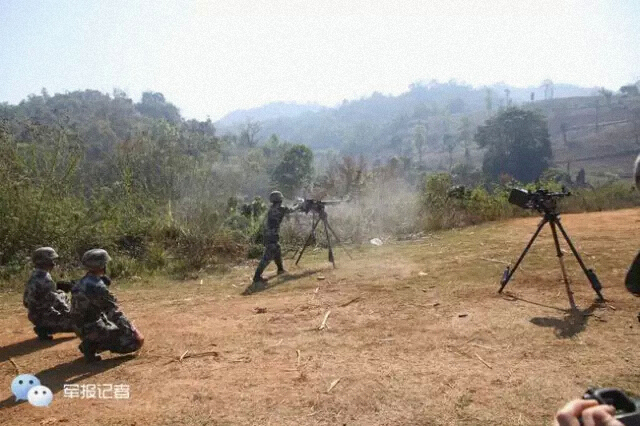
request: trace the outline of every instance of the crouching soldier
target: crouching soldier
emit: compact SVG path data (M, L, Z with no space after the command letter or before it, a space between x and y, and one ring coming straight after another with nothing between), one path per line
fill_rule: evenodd
M35 250L32 256L32 261L35 268L25 287L23 298L23 304L28 310L28 319L34 324L34 331L40 340L51 340L54 333L69 332L75 332L73 320L70 314L71 306L66 294L53 280L50 273L55 266L55 262L59 257L52 247L42 247Z
M135 328L118 308L117 301L108 288L111 280L105 275L107 262L112 259L104 249L94 249L86 252L82 258L82 264L87 270L86 275L72 288L72 315L76 323L77 333L82 341L79 348L88 362L101 360L99 353L105 351L109 351L122 354L135 352L143 346L144 338L140 332Z

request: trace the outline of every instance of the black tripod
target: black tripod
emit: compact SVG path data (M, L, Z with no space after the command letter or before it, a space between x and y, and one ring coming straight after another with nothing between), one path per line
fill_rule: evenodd
M313 223L311 231L295 263L297 265L301 258L306 248L314 237L316 228L321 221L323 222L328 248L328 258L335 268L335 264L333 252L331 244L330 233L334 236L337 242L340 243L340 239L328 223L327 215L324 209L324 205L318 204L320 207L313 208ZM351 259L351 257L348 252L347 253Z
M570 239L560 222L559 214L554 210L545 209L543 218L538 226L536 231L520 256L512 270L508 265L504 272L499 293L501 293L511 278L545 224L549 223L552 233L556 249L556 252L559 259L563 277L570 304L572 309L576 308L572 292L570 288L563 260L563 254L560 248L559 241L556 228L560 230L563 236L591 284L592 287L598 296L600 301L604 301L604 297L601 293L602 286L592 269L587 269Z

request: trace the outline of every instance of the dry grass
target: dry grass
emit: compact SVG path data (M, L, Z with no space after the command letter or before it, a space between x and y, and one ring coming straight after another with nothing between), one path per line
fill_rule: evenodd
M371 246L354 251L351 261L339 247L336 251L337 270L326 262L326 250L304 255L297 269L289 260L290 276L272 279L272 288L247 297L239 296L253 273L254 264L192 282L138 282L113 288L126 312L146 335L146 345L136 359L112 357L92 367L78 361L77 340L58 337L53 344L35 343L18 293L0 294L0 424L227 425L550 425L554 410L592 385L620 387L640 395L638 300L629 295L622 285L627 268L637 252L640 239L640 209L564 216L562 221L588 267L593 267L602 282L609 307L592 305L594 294L570 252L565 257L577 303L589 316L568 317L568 304L549 230L545 229L502 295L497 293L504 262L514 262L535 229L537 218L520 219L434 234L418 241ZM16 370L9 358L24 372L34 373L56 393L49 409L13 403L9 389ZM129 383L132 395L129 400L76 400L63 397L63 383L90 384ZM318 330L329 310L324 329Z

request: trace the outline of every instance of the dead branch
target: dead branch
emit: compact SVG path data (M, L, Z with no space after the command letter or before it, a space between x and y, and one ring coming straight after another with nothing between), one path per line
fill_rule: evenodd
M495 351L496 349L492 347L479 344L475 343L471 343L471 345L485 349L491 350Z
M326 326L327 320L331 312L330 310L328 311L327 311L321 324L319 328L319 330L322 330L326 328Z
M216 357L219 356L219 352L215 351L205 351L207 352L195 353L189 354L184 356L184 359L189 358L201 357L212 356Z
M11 358L9 358L10 363L13 365L18 375L20 375L20 369L13 359Z
M165 365L169 364L173 362L181 362L185 359L190 358L202 357L211 356L217 357L219 356L219 352L215 351L207 351L199 353L189 353L189 350L187 350L179 357L174 357L164 364Z
M338 306L343 307L345 307L351 304L359 301L363 299L359 296L352 299L347 302L340 305Z
M490 365L484 360L476 353L475 356L484 364L489 368L492 369L492 366Z
M336 379L330 384L330 385L327 391L328 394L340 381L342 379L340 378Z

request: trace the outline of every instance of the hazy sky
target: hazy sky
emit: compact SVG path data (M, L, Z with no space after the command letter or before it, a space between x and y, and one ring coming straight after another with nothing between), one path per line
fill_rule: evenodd
M325 105L369 95L375 90L387 95L403 93L413 81L436 79L443 82L453 79L476 86L501 82L517 86L537 86L547 77L558 83L571 83L588 87L603 86L616 91L622 85L640 79L640 0L581 1L511 0L400 0L390 1L368 0L176 1L94 0L0 0L0 102L16 103L44 87L52 94L67 91L93 89L109 93L119 87L137 102L144 90L158 91L178 107L185 118L216 119L235 109L252 107L273 101L317 102Z

